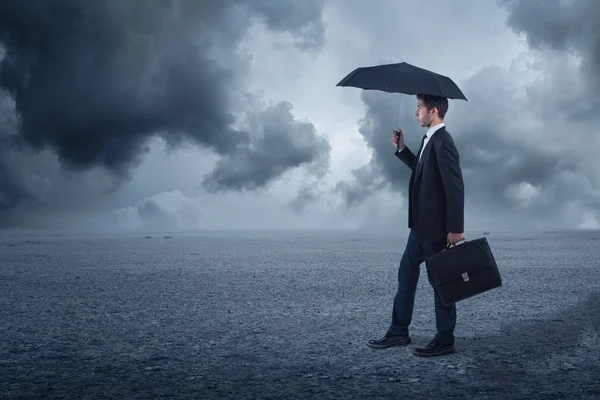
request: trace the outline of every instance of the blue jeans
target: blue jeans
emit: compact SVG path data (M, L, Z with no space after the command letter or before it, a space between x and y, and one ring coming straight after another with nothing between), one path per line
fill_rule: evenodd
M394 299L391 324L387 333L408 335L408 328L412 319L416 289L420 273L420 265L427 258L441 251L446 247L446 243L420 242L415 231L411 229L408 239L407 244L398 269L398 289ZM436 326L437 332L435 338L444 344L454 344L454 331L456 323L456 305L444 306L436 291L434 291Z

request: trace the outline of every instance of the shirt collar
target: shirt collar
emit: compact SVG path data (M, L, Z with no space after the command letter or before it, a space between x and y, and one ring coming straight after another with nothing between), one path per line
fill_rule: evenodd
M439 123L441 124L438 124L429 128L426 134L427 139L428 139L439 129L445 126L445 124L443 123Z

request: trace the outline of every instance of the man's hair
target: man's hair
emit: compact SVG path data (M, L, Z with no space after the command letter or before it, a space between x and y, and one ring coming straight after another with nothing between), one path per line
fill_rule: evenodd
M448 98L433 95L423 94L418 94L417 99L421 100L427 109L430 110L437 107L440 119L443 119L448 109Z

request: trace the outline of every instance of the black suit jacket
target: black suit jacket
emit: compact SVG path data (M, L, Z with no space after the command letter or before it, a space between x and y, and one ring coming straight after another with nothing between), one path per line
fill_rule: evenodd
M441 127L431 137L421 157L420 162L407 146L400 151L396 151L395 155L409 167L412 171L409 183L409 210L408 227L415 230L420 240L429 241L446 242L448 233L464 233L464 186L462 173L459 163L459 155L453 140L445 127Z

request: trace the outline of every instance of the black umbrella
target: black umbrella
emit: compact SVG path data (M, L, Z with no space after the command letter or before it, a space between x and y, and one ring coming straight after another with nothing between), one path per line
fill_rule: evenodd
M344 87L350 86L368 90L377 90L395 93L402 93L415 95L420 94L427 94L450 98L467 100L465 96L454 82L450 78L410 64L403 62L402 63L388 64L376 66L357 68L349 74L336 85Z

